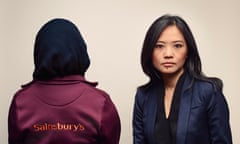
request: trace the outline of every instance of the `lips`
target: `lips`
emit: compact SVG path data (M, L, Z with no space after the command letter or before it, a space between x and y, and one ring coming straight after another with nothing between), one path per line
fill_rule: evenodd
M168 67L170 67L176 64L173 62L166 62L162 64L164 65L162 66Z

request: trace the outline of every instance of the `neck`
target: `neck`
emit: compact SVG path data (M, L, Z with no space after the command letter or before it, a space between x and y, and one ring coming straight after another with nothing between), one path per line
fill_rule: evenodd
M183 74L184 70L182 70L174 74L164 75L162 75L164 83L164 86L166 90L169 89L175 89L176 86L179 79L182 74Z

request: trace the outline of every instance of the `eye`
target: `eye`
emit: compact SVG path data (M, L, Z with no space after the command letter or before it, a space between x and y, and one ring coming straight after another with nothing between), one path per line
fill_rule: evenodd
M163 48L165 46L162 44L157 44L156 43L155 48Z
M174 47L177 48L182 48L184 46L181 44L175 44Z

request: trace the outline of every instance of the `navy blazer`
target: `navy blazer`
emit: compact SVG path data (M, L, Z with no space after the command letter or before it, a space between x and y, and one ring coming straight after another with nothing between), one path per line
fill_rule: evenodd
M216 90L210 82L194 80L190 76L186 76L183 87L181 96L178 119L176 135L176 144L232 144L232 139L230 126L229 119L229 113L228 106L224 97L221 90ZM157 112L157 97L159 96L158 89L159 85L150 84L144 88L138 88L135 98L133 117L133 138L134 144L155 144L154 139L154 131L155 123Z

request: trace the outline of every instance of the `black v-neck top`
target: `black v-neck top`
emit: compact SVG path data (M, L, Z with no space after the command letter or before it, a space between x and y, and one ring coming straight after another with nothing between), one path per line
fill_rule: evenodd
M164 102L165 90L163 84L160 84L159 92L160 94L157 101L158 101L157 106L157 114L156 119L154 132L155 144L176 144L176 137L177 125L179 109L180 101L182 86L184 82L185 73L179 79L176 86L173 96L172 104L171 105L170 112L168 118L166 117L165 110Z

